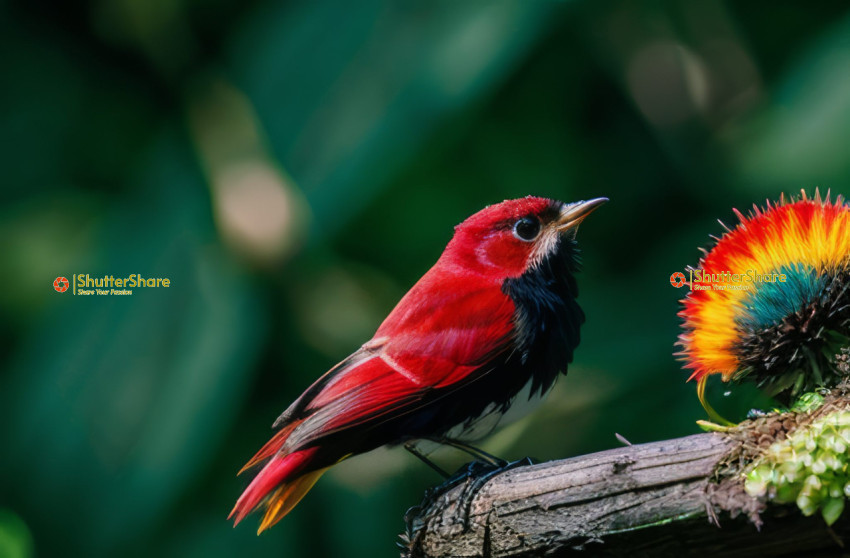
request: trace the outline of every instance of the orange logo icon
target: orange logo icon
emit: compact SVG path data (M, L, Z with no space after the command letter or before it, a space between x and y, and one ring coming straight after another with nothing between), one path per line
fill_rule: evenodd
M69 287L69 282L67 278L59 276L53 281L53 286L56 291L61 293L67 291Z
M681 272L674 272L670 277L670 281L671 285L677 288L682 287L685 283L685 275Z

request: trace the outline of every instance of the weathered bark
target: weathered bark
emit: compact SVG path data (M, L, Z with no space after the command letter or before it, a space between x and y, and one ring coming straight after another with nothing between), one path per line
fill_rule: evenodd
M819 515L805 519L794 506L766 505L753 499L743 491L740 473L746 449L765 445L765 432L775 435L784 418L754 421L731 433L705 433L667 441L628 446L579 457L511 469L494 476L476 488L468 480L425 500L420 508L409 511L406 552L412 557L506 557L590 555L597 556L844 556L842 538L850 533L850 522L845 515L830 529Z

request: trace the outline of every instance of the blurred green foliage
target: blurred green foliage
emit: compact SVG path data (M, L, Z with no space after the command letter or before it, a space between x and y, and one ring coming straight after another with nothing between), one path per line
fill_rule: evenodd
M570 201L605 195L613 200L583 225L579 237L584 253L580 301L588 316L575 363L540 412L494 436L484 447L507 457L559 458L614 446L616 431L636 443L692 433L703 414L673 355L680 291L667 278L692 263L735 208L805 188L850 193L850 13L845 2L791 3L653 2L336 2L85 0L64 3L8 1L0 3L2 179L0 218L0 554L7 556L392 556L403 513L439 478L400 450L382 450L346 462L327 475L291 516L260 538L248 524L233 530L225 518L245 482L234 474L268 437L271 422L312 380L371 336L384 314L440 254L455 224L486 204L534 193ZM172 288L137 292L131 297L77 297L50 289L54 277L79 273L170 277ZM722 415L740 419L751 405L769 405L750 390L715 385L709 395ZM448 451L438 458L458 465L462 457Z

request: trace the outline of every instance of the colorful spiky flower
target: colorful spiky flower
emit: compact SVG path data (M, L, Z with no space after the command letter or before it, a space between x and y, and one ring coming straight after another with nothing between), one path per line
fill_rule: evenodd
M850 346L850 208L841 196L831 203L829 194L823 200L818 192L809 200L804 191L799 199L787 201L783 196L777 204L768 203L764 210L757 208L747 217L734 210L741 223L725 233L701 260L698 268L691 269L691 290L683 302L684 333L680 337L680 356L698 383L698 394L706 409L713 413L704 401L705 380L710 375L719 373L724 381L752 380L770 395L786 402L801 393L822 386L832 386L848 375L841 350Z

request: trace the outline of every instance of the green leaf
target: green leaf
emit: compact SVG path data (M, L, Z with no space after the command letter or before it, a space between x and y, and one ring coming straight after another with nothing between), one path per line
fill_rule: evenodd
M832 525L839 518L843 511L845 504L845 498L829 498L822 507L822 515L827 525Z

